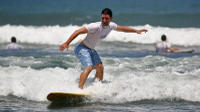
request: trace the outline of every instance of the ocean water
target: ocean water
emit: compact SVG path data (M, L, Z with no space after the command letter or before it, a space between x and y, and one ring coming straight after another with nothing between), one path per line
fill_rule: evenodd
M70 24L75 25L82 25L85 23L95 22L100 20L100 13L103 8L108 7L112 9L114 17L113 20L117 23L123 25L128 25L132 26L149 24L155 26L181 27L200 27L200 0L165 0L167 1L159 0L99 0L101 1L95 0L85 0L87 1L79 0L58 0L60 1L50 0L46 1L42 0L1 0L0 7L0 25L4 25L8 24L15 25L34 25L38 26L45 25L43 26L50 25L58 25L65 26Z
M75 0L71 1L65 0L58 0L60 1L50 0L46 1L42 0L1 0L0 3L0 96L0 111L67 111L72 112L87 111L132 112L196 112L200 111L200 41L200 1L196 0L169 0L165 1L159 0L103 0L99 1L95 0ZM94 80L95 70L90 74L83 90L78 89L78 85L81 69L81 64L74 55L73 50L75 45L79 39L83 39L86 35L81 35L74 40L71 45L68 52L60 52L58 47L77 29L91 22L99 21L101 9L107 7L113 10L114 16L113 21L121 25L127 25L136 29L146 28L149 31L140 35L133 33L125 33L113 31L103 41L96 49L101 57L104 67L104 79L102 83ZM45 98L49 93L54 91L84 93L88 93L93 96L81 103L75 104L53 105ZM155 51L155 44L159 41L162 34L166 34L168 38L168 42L170 42L174 48L187 49L195 49L194 53L157 54ZM18 44L22 45L26 48L22 50L8 50L4 48L9 43L12 36L16 36Z

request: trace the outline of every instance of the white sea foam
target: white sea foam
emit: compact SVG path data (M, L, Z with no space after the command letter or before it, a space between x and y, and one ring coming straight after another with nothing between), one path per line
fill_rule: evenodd
M156 27L148 25L144 25L146 26L129 26L137 29L141 29L145 28L149 31L147 33L143 33L140 35L133 33L124 33L120 32L112 31L105 40L106 41L116 41L129 42L133 42L145 44L151 44L155 43L159 41L162 34L166 34L170 43L176 45L191 46L196 45L200 45L200 28L178 28L160 27ZM9 42L12 35L17 37L18 41L23 42L29 43L50 44L60 45L61 43L65 42L70 35L77 29L81 27L82 26L71 26L73 25L65 26L42 26L38 27L34 26L19 26L7 25L3 26L0 26L0 43ZM74 41L73 42L73 43L77 42L81 37L82 40L85 36L86 35L82 35Z
M168 99L179 98L184 99L190 101L200 101L200 85L199 78L191 77L192 76L167 75L157 72L152 73L128 71L121 71L117 66L113 67L109 65L105 65L105 71L104 78L103 84L97 81L93 81L94 73L96 72L92 72L87 81L84 90L80 90L77 86L78 86L79 76L79 71L71 68L70 69L54 68L48 68L40 70L37 70L29 68L23 68L14 66L6 67L0 67L0 95L6 96L10 94L30 100L39 101L46 101L46 97L48 93L57 91L66 92L90 93L92 96L90 100L96 102L119 103L128 102L141 100L146 99ZM121 67L126 66L126 63L120 65ZM200 73L197 69L196 74Z
M4 68L0 68L0 77L1 81L0 84L0 88L1 92L0 95L6 95L4 96L11 94L20 97L25 98L29 100L42 101L46 100L46 98L47 94L54 91L69 92L75 92L78 90L76 78L78 78L79 77L76 71L72 71L71 69L66 70L58 68L50 69L52 68L40 70L36 70L29 68L25 68L15 67L9 66L11 67Z

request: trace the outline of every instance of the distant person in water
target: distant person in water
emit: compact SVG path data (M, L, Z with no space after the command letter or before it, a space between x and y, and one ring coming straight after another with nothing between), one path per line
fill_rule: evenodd
M101 60L98 54L94 48L100 43L102 39L103 39L113 30L124 32L127 32L140 34L143 32L147 32L147 30L145 29L137 30L133 28L130 27L117 25L116 23L112 22L111 23L112 17L112 11L108 8L106 8L102 10L101 15L101 22L97 22L89 24L77 30L69 37L67 41L60 46L60 50L63 51L64 49L68 50L70 44L75 38L81 34L87 34L84 40L81 40L80 43L77 44L74 51L75 51L75 54L80 61L83 66L84 69L80 75L79 88L83 89L85 81L86 81L88 76L93 69L97 70L96 71L96 78L98 78L100 82L101 81L103 80L103 74L104 68ZM117 37L115 38L119 38L121 37Z
M166 35L163 34L161 37L161 42L157 43L156 46L156 52L163 54L168 53L179 51L181 49L173 48L172 48L170 44L167 42L167 38Z
M16 50L19 49L23 49L24 47L20 45L19 45L16 43L17 41L15 37L13 36L11 39L11 43L6 46L6 49Z

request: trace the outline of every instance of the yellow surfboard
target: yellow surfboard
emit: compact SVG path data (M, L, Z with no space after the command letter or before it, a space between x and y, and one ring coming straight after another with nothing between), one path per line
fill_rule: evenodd
M47 99L52 102L59 102L74 103L78 103L83 101L91 96L90 94L75 93L71 93L57 92L51 92L53 93L49 93L47 96Z

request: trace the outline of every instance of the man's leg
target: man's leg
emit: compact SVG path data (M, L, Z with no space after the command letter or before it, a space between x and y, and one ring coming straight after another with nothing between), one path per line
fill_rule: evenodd
M81 89L83 89L83 87L90 72L92 71L93 67L91 66L89 66L85 68L82 72L80 76L79 87Z
M102 81L103 79L103 74L104 68L102 63L100 63L96 65L95 66L94 68L96 69L96 73L95 77L99 79L99 81Z

